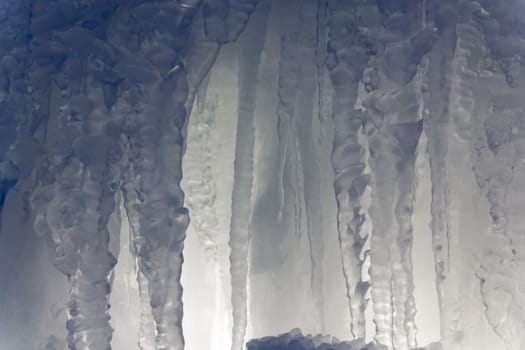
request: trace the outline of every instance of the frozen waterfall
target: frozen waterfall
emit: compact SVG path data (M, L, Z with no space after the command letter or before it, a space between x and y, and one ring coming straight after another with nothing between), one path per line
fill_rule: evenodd
M327 350L525 350L525 111L525 1L516 0L2 0L0 12L0 350L260 350L264 349Z

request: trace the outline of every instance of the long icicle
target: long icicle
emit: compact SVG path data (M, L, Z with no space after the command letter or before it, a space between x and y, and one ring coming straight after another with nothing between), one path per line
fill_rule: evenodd
M41 216L45 217L56 247L55 266L69 277L70 289L68 307L69 312L67 341L71 349L111 349L112 328L109 323L109 301L110 285L109 276L116 261L109 249L108 221L115 208L115 194L119 172L120 147L112 132L118 129L113 115L104 101L103 81L98 73L100 68L107 68L112 63L108 56L104 55L110 46L106 40L97 37L78 24L68 29L56 24L47 8L44 12L41 3L34 7L33 31L41 30L47 33L35 40L32 53L37 61L42 60L52 62L51 74L40 78L53 78L52 82L47 83L51 86L50 111L57 120L57 127L49 137L47 153L49 163L48 176L55 180L48 187L53 195L46 205L38 205ZM86 18L86 14L76 7L79 23ZM112 10L114 5L100 6L100 11ZM98 24L103 28L107 26L107 20ZM63 64L58 64L64 57L68 57ZM47 51L50 46L56 49Z
M264 43L266 23L270 7L270 1L262 1L253 16L251 26L248 27L240 42L241 48L239 74L239 96L238 119L234 172L234 186L232 196L232 214L230 228L230 266L232 289L232 309L233 319L232 342L232 350L240 350L244 348L244 341L247 323L247 299L248 255L250 240L250 221L253 174L254 140L254 117L256 102L256 91L259 63Z
M191 19L200 2L187 0L169 3L162 1L147 2L140 4L126 4L120 7L111 24L108 37L124 58L113 68L122 78L118 82L118 91L114 110L124 117L123 133L128 147L127 158L128 169L123 193L133 235L134 250L137 260L139 282L143 299L147 288L155 329L155 348L165 350L181 350L185 347L182 326L182 289L181 278L185 232L189 222L188 210L183 206L184 195L180 187L182 172L182 154L184 147L183 129L187 114L184 107L188 94L186 69L182 61L179 42L183 42L187 35L186 23ZM149 316L143 314L141 337L144 349L151 345L151 334ZM148 35L137 34L143 30L151 30ZM159 25L151 28L151 22ZM135 36L135 40L130 40L129 36Z
M364 221L364 216L361 212L360 198L368 184L369 176L364 174L365 165L363 157L364 151L358 140L358 133L361 128L362 122L360 113L353 108L357 98L359 82L370 56L365 37L348 31L346 22L353 23L357 28L357 19L356 12L359 6L357 1L351 3L340 1L333 1L328 4L329 18L328 17L329 34L328 45L330 53L327 58L327 65L335 91L333 117L335 131L332 155L332 164L335 176L334 185L338 207L337 220L342 259L343 271L345 278L351 317L351 333L356 338L365 338L365 319L364 314L367 302L365 298L368 288L368 283L362 280L361 269L364 262L362 255L366 238L361 236L361 228Z

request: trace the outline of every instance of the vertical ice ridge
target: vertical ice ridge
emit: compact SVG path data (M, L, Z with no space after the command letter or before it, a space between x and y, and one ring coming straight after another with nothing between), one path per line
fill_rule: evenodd
M254 116L256 104L256 94L260 56L263 51L266 25L270 6L270 2L262 2L258 9L259 13L253 18L254 26L247 29L241 43L239 78L239 97L237 135L235 151L234 174L234 185L232 195L232 214L230 228L230 266L232 289L232 314L233 318L232 341L232 350L240 350L244 347L245 335L247 323L247 301L248 255L250 240L250 228L251 200L253 176L254 144Z
M320 102L315 100L319 97L319 76L318 38L320 28L318 26L318 4L314 1L302 3L301 14L301 44L299 48L300 62L299 86L301 87L296 100L298 147L301 156L302 174L304 184L303 188L306 216L306 227L310 250L311 278L310 285L314 307L314 315L318 332L323 333L325 328L323 281L322 265L324 253L323 230L321 219L321 170L319 162L320 153L318 147L318 141L314 129L314 124L318 115L315 115L315 108ZM312 22L316 23L315 27L310 26Z
M140 320L138 332L138 337L139 341L138 345L141 350L155 350L155 325L151 311L149 287L148 279L144 272L143 262L138 255L140 253L143 242L140 232L139 216L136 209L140 202L134 189L137 185L134 183L132 166L128 163L127 168L123 170L124 175L122 181L122 191L125 199L124 204L126 211L129 224L131 239L130 247L135 259L136 276L138 287L140 306ZM125 147L126 151L125 157L129 157L130 149Z
M449 276L450 272L448 219L447 206L447 190L446 183L447 173L445 158L448 150L447 137L449 130L449 99L451 87L452 60L454 56L456 45L455 11L456 1L449 1L439 4L434 1L427 1L429 21L434 22L438 29L439 36L430 53L428 73L429 77L428 109L429 117L425 124L425 132L428 137L428 150L431 173L432 194L431 205L431 217L432 237L439 303L441 314L441 324L442 340L445 347L451 346L450 340L454 338L456 333L459 329L456 297L450 289Z
M114 105L115 112L124 117L123 132L128 146L127 159L128 168L124 191L125 205L129 215L140 282L143 274L148 281L141 286L148 289L151 309L155 327L155 349L180 350L185 346L182 330L182 286L180 281L183 258L182 254L185 232L189 222L188 210L183 207L184 195L180 187L182 154L184 143L182 132L186 118L185 103L188 96L187 72L182 62L181 52L189 29L187 25L194 13L198 2L174 2L154 1L137 4L124 3L115 14L108 35L109 39L122 54L123 58L115 66L115 72L122 77L118 84L118 94Z
M334 187L338 206L337 222L342 255L343 271L345 277L351 317L351 331L353 336L357 338L365 338L365 326L364 313L366 306L365 295L367 291L366 283L361 280L361 268L363 261L361 257L364 241L360 234L361 227L365 218L361 211L360 198L368 183L368 176L363 174L365 166L363 159L363 150L358 141L357 134L361 127L362 122L360 113L354 109L357 96L359 82L370 55L367 39L359 30L350 33L346 28L348 22L357 29L359 21L356 11L361 8L358 2L350 4L332 0L328 5L328 51L327 64L335 91L333 117L335 134L332 155L332 164L335 175Z
M481 135L476 146L477 154L477 162L475 169L482 191L487 197L490 207L491 226L484 235L482 250L480 260L480 268L477 275L480 280L482 296L486 309L487 320L505 343L508 350L521 349L525 343L521 330L525 325L525 307L519 272L523 265L523 246L522 231L519 224L522 220L515 207L521 207L522 199L517 193L521 192L520 182L523 178L518 169L524 168L518 164L523 157L518 149L523 150L523 133L516 133L511 136L503 131L510 124L521 129L523 122L518 115L523 114L523 109L506 109L496 112L488 113L481 129L487 136Z
M372 283L372 294L376 311L377 341L382 344L394 349L408 349L416 346L415 308L413 292L412 267L411 261L412 229L411 216L413 209L413 189L415 150L422 126L421 122L396 123L386 127L371 140L370 151L372 156L373 190L371 217L374 223L372 239L372 265L371 269ZM389 294L392 301L392 315L378 316L385 307ZM391 281L390 287L386 288L387 281Z
M279 64L278 94L279 100L277 107L277 126L279 138L280 172L278 179L280 194L280 201L278 218L282 221L283 212L285 204L285 186L284 181L286 165L287 161L294 150L293 142L295 141L295 136L294 132L295 128L295 113L298 85L299 65L298 56L300 34L296 32L291 33L285 33L281 38L281 48Z
M372 295L376 312L375 320L377 329L376 340L389 348L400 349L409 349L416 346L415 308L413 292L412 266L411 262L412 228L411 218L414 198L413 189L415 151L422 128L422 123L417 121L392 124L384 127L371 139L370 148L373 183L371 217L374 224L372 237L371 258ZM392 304L387 303L391 298Z
M422 58L431 48L435 33L434 28L420 25L420 8L404 6L401 2L393 1L379 8L389 38L384 47L379 46L367 69L363 81L366 92L362 104L366 109L366 130L369 140L372 180L372 200L370 214L373 225L371 244L371 293L375 311L376 341L390 349L405 350L416 347L415 303L411 256L413 234L412 221L414 194L413 186L416 149L422 129L418 76L419 66Z
M221 136L213 134L217 132L216 111L219 103L216 93L207 91L206 86L201 86L195 104L200 106L193 109L188 126L188 136L187 147L184 157L184 174L183 187L185 191L187 207L190 211L192 220L190 233L197 235L200 244L203 248L206 257L205 265L213 267L215 298L212 305L215 316L213 320L212 338L208 340L208 344L218 347L227 345L218 343L218 339L232 338L229 334L222 334L229 326L224 324L226 317L232 317L224 314L229 309L230 297L228 289L230 284L229 278L228 249L228 231L223 228L216 211L219 205L217 184L222 184L213 169L214 157L217 153L215 149ZM191 248L184 256L189 257L192 252ZM188 338L188 346L190 347L191 338ZM198 311L196 316L200 317Z
M213 173L211 168L212 158L212 148L211 139L215 121L215 109L217 105L217 101L207 102L206 109L202 112L192 112L192 123L189 127L189 134L192 136L188 143L192 142L192 149L188 148L185 154L185 160L188 164L188 170L185 176L188 177L186 191L187 205L190 212L195 212L192 223L201 242L204 247L208 257L212 260L218 262L219 234L215 229L217 225L217 218L215 214L214 204L216 193L216 181L213 177Z
M398 327L403 329L403 335L402 346L398 346L399 349L416 347L416 337L417 329L415 323L415 315L414 284L412 276L412 265L411 256L413 229L411 220L414 207L414 165L416 156L415 151L422 127L421 122L407 125L399 125L400 133L398 141L401 144L412 138L412 142L402 154L406 158L399 161L398 165L400 169L398 176L398 195L397 202L395 206L395 214L398 227L397 248L399 251L399 267L394 267L393 277L396 288L397 298L401 299L396 308L396 313L398 321Z
M492 67L485 67L490 73L479 71L479 54L477 50L484 49L495 59L504 60L513 51L504 45L494 45L494 36L498 35L489 26L483 27L479 24L491 23L484 18L479 19L479 12L488 16L488 12L477 8L477 14L458 31L458 36L464 44L463 54L469 67L473 67L477 77L484 77L485 81L478 87L466 80L458 92L463 95L457 103L473 120L465 118L456 121L460 126L469 122L474 126L472 131L475 137L474 148L474 169L481 192L486 196L489 206L490 226L483 235L480 255L479 268L476 274L479 279L482 297L488 322L502 339L509 350L520 349L525 346L525 337L521 330L525 328L525 296L522 279L519 273L524 266L522 218L521 211L523 200L523 134L525 104L520 100L509 106L499 103L499 99L514 95L514 89L524 81L500 63L499 70ZM502 14L495 8L491 8L489 12L494 12L494 17ZM482 96L490 96L491 100L487 101Z
M396 252L392 248L392 239L395 235L396 225L390 212L395 204L395 177L386 174L396 174L395 166L396 158L392 156L393 141L391 136L380 131L377 138L370 143L370 165L374 178L372 188L372 202L370 210L370 216L373 223L373 229L371 239L371 266L370 270L371 282L371 293L374 311L374 321L376 328L375 340L389 349L393 349L394 333L394 305L396 296L394 291L391 261L392 261L391 253ZM379 180L374 179L379 176Z
M68 276L71 285L69 306L69 318L67 326L69 332L68 339L69 346L73 349L110 348L110 343L112 330L109 324L108 299L110 287L108 276L116 261L114 257L109 253L107 245L109 239L103 218L104 213L99 211L99 205L104 201L112 200L110 193L104 194L104 189L90 178L90 172L85 170L78 160L63 170L67 179L57 175L57 187L54 199L47 214L51 230L57 232L57 256L55 260L56 266ZM91 228L91 222L98 222L104 228ZM70 226L72 221L82 223L81 225ZM72 179L79 184L76 186L69 183ZM69 172L77 173L79 177L73 176ZM112 210L112 206L107 209Z
M69 277L70 288L68 331L68 341L70 349L110 349L112 329L109 324L108 299L110 288L109 276L116 261L109 250L108 220L115 207L116 180L119 172L120 147L114 137L115 127L110 111L104 103L103 83L98 74L100 68L109 66L112 62L104 54L108 47L108 43L98 38L79 24L95 15L77 7L72 27L65 29L53 16L53 12L47 12L43 2L34 2L33 7L32 31L44 34L36 39L41 46L37 49L33 48L33 58L46 66L49 73L39 77L43 80L52 77L53 90L49 105L58 126L48 140L47 159L49 167L42 190L53 195L39 198L38 192L34 198L40 217L45 217L56 247L55 266ZM99 26L104 29L108 21L100 21ZM99 6L102 11L107 9L105 5Z
M318 103L318 116L319 120L323 119L322 115L323 111L323 99L324 93L323 88L324 86L326 65L325 66L327 43L327 33L326 29L327 23L327 0L317 0L316 27L316 47L315 51L316 57L317 85L318 97L317 95Z
M149 288L149 284L146 277L139 267L137 265L137 277L139 292L140 306L141 312L140 316L139 337L139 348L142 350L155 350L155 326L151 312Z
M187 68L188 83L189 87L188 97L185 106L188 115L191 115L194 100L200 86L203 81L209 73L219 53L221 45L214 41L209 40L206 36L204 30L204 20L202 11L198 11L195 16L192 23L185 55L184 56L184 61Z

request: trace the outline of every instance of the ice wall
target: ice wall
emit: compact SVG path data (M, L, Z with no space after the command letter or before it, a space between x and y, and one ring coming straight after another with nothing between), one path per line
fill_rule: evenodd
M522 1L430 0L249 0L61 1L4 1L0 6L0 296L0 348L13 349L237 349L371 349L406 350L419 348L452 350L491 349L522 350L525 346L524 224L521 213L525 189L523 158L525 21Z

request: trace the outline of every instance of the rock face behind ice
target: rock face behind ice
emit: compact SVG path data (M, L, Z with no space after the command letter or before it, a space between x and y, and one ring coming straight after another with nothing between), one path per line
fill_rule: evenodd
M247 345L246 350L385 350L388 348L383 345L377 344L373 342L367 344L361 339L340 342L337 338L326 335L303 335L299 329L294 329L289 332L276 336L272 336L251 340ZM428 347L417 348L413 350L442 350L440 343L431 343Z

